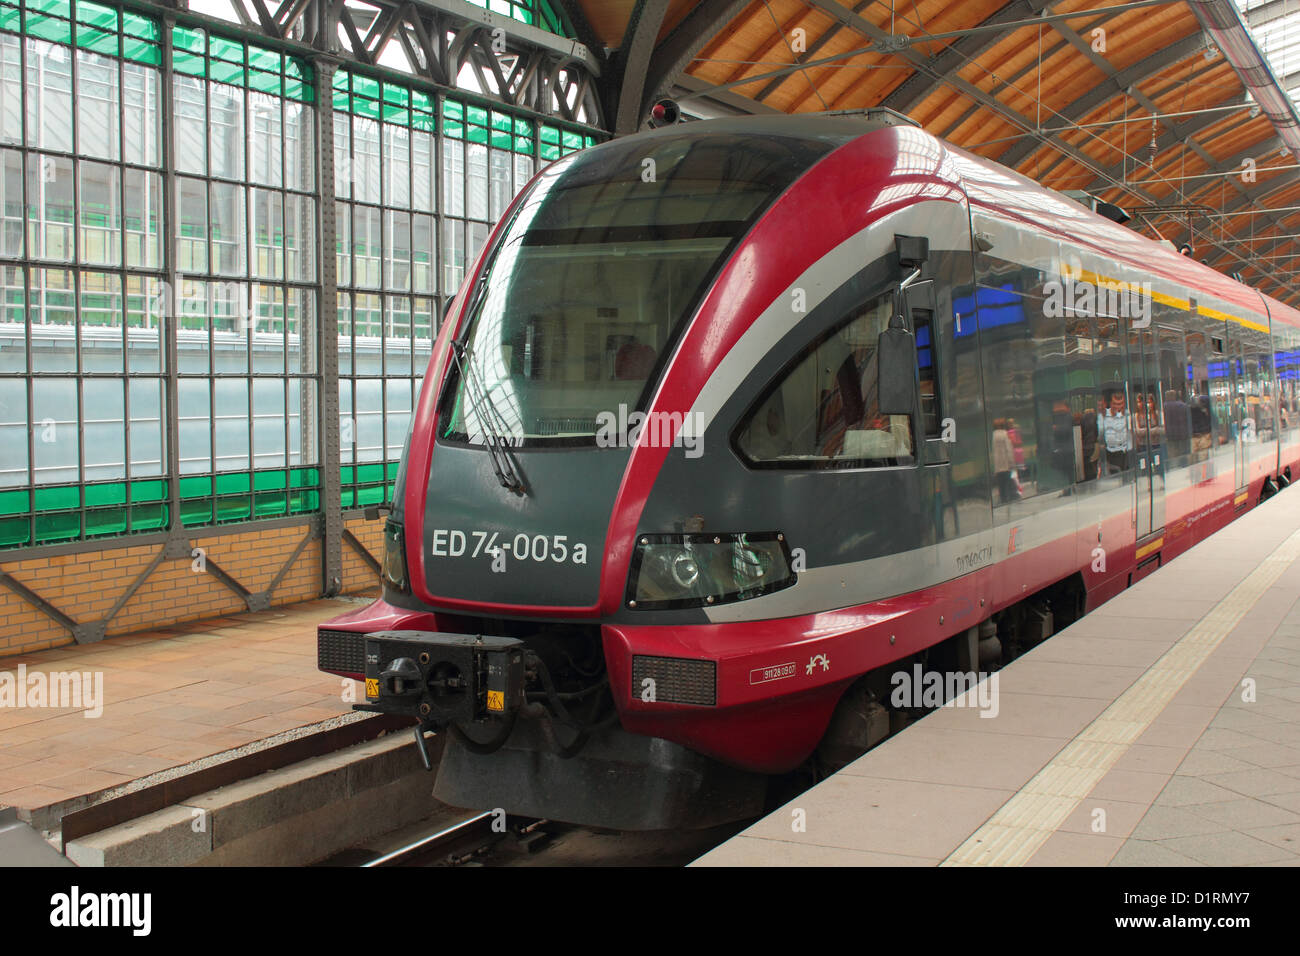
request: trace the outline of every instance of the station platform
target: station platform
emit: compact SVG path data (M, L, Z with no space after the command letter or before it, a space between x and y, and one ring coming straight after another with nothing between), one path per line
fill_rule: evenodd
M1287 489L996 673L997 694L972 690L925 717L699 859L692 865L1087 866L1292 866L1300 864L1300 492Z
M343 680L316 670L316 624L357 606L359 598L324 599L109 638L94 644L68 646L0 659L0 678L10 674L21 694L40 673L49 687L51 674L82 674L87 690L102 675L102 694L80 707L22 706L0 706L0 808L11 807L49 830L64 814L203 766L207 761L320 731L359 718L344 697Z

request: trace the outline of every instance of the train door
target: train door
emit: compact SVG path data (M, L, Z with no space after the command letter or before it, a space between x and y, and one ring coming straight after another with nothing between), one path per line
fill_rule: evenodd
M1160 369L1154 334L1150 329L1134 330L1129 332L1130 406L1133 423L1133 449L1135 473L1135 510L1136 536L1139 540L1162 529L1164 524L1165 454L1162 421Z

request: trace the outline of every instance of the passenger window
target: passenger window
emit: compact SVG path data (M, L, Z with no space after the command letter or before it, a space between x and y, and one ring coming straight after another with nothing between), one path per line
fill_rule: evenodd
M877 337L887 325L892 309L892 295L877 297L803 351L778 377L742 420L735 438L736 449L752 466L775 468L837 468L905 465L914 463L914 438L910 415L880 415L878 403Z

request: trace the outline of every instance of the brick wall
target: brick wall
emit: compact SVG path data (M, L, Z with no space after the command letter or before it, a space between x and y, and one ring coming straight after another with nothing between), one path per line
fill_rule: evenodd
M163 549L161 544L125 546L105 542L103 549L13 561L0 551L0 568L78 624L104 620L127 589L145 571ZM195 559L163 559L106 625L107 634L116 635L163 627L174 623L246 611L245 601L210 572L194 569ZM204 534L190 539L191 547L203 548L204 556L253 594L266 590L312 526L306 523L223 534ZM0 658L75 643L70 631L6 587L0 586ZM274 606L322 596L322 541L310 540L285 573L269 599ZM377 579L373 569L345 542L343 546L343 592L350 593L376 587ZM367 521L359 515L346 521L346 526L378 560L382 555L382 521Z

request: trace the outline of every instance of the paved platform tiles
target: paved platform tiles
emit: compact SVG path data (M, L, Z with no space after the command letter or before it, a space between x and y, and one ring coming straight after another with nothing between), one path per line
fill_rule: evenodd
M998 715L981 718L974 694L925 718L700 859L695 865L1187 865L1300 865L1300 494L1289 490L1245 516L998 673Z
M17 675L20 663L28 674L76 671L102 674L104 705L100 717L85 717L86 708L0 707L0 805L31 810L114 789L143 777L351 712L350 704L344 701L342 679L316 670L316 624L357 606L357 598L319 600L111 638L91 645L71 646L0 659L0 671Z

